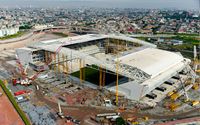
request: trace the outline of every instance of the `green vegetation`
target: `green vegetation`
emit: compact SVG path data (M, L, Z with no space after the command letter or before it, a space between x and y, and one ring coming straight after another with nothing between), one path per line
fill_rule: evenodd
M3 40L15 38L22 36L25 32L18 31L20 32L17 33L12 35L8 35L4 37L0 37L0 40Z
M176 45L172 46L171 45L172 49L179 51L184 50L191 50L192 51L193 50L193 46L195 45L191 44L183 44L181 45Z
M85 73L85 80L94 84L99 85L99 71L97 66L93 65L92 64L92 68L88 67L83 68L83 69ZM116 75L108 73L106 73L105 78L105 84L107 85L111 83L116 81ZM78 71L71 74L71 75L76 77L78 78L80 77L79 73L80 75L80 71ZM119 79L123 77L121 76L119 76Z
M168 32L162 33L156 33L158 32L154 33L155 35L158 34L158 35L161 34L173 35L186 36L199 36L199 34L194 34L190 33L192 34L188 33L172 33Z
M199 34L193 34L181 33L175 33L175 35L184 36L191 36L189 37L194 36L199 36Z
M185 43L190 43L196 45L200 43L200 39L199 41L196 37L192 36L180 35L176 35L178 36L172 37L174 39L181 40Z
M25 24L23 25L22 25L18 28L21 30L31 29L33 27L29 24Z
M63 37L68 37L68 35L61 32L52 32L52 34L57 35Z
M147 41L148 43L148 38L146 37L138 37L136 38L144 41Z
M121 117L120 117L116 119L116 125L126 125L126 124L125 120Z
M31 125L30 121L28 119L25 114L18 105L14 98L10 92L6 87L2 81L0 79L0 85L7 96L16 110L22 119L25 124L26 125Z

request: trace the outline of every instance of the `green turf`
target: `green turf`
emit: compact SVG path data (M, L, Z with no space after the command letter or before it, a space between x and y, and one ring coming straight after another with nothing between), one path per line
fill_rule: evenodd
M14 98L10 92L1 80L0 81L0 85L7 96L14 107L22 119L25 125L31 125L30 121L29 120L26 116L25 114L18 105Z
M98 69L98 67L94 65L91 66L94 68L91 68L87 67L83 68L85 75L85 81L91 82L92 83L96 85L99 85L99 80L100 74L99 76L99 71L95 69ZM105 78L105 85L107 85L111 83L116 81L116 75L114 74L106 73ZM71 75L76 77L79 78L80 78L80 71L78 71L71 74ZM119 79L123 77L121 76L119 76Z

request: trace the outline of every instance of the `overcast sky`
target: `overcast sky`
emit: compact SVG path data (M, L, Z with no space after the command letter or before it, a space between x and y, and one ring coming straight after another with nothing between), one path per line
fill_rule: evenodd
M30 6L35 7L72 7L70 8L77 7L104 7L106 8L111 7L130 8L167 8L186 9L199 9L199 0L0 0L0 7L26 7Z

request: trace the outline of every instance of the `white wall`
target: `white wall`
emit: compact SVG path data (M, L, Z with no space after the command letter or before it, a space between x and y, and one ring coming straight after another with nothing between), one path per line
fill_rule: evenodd
M18 48L17 50L16 48L16 53L18 57L18 58L23 66L26 66L24 65L28 64L30 64L28 63L33 61L32 58L32 52L33 51L22 48Z
M142 95L143 91L146 91L144 90L148 89L145 85L145 87L140 84L136 83L132 81L129 82L120 84L118 87L118 92L124 95L128 98L134 100L139 100L143 94ZM107 88L111 91L116 92L115 89L116 91L116 87L114 86L109 88Z
M16 34L19 30L19 28L7 28L5 29L0 29L0 37L3 37L7 35L11 35Z

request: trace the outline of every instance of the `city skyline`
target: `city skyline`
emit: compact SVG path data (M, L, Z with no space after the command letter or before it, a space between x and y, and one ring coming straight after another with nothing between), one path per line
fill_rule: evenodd
M198 10L199 8L199 4L198 0L166 0L168 1L160 0L148 0L150 1L143 0L137 1L139 0L107 0L109 1L103 0L45 0L41 1L37 0L0 0L1 4L0 7L4 8L17 7L52 7L71 8L88 7L107 8L145 8L154 9L152 8L161 9L166 9L164 8L171 9L183 9Z

